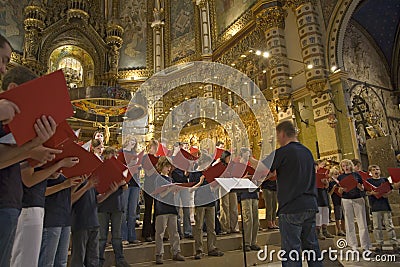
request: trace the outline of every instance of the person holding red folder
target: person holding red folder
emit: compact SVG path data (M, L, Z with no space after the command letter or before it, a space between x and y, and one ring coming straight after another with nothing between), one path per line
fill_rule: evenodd
M154 156L158 148L158 141L152 139L147 147L148 154L145 155L142 160L142 167L145 173L143 188L144 188L143 194L145 206L144 213L143 223L142 236L146 242L150 242L154 240L153 239L155 232L155 215L153 212L152 214L154 199L151 194L155 189L154 184L157 173L155 167L159 157Z
M55 153L60 153L61 151L44 147L42 144L50 138L55 133L56 127L55 121L50 117L42 116L42 118L38 119L34 126L37 137L21 146L5 145L0 145L0 236L0 266L10 266L11 256L18 223L23 205L24 190L23 188L20 162L30 158L42 162L53 159ZM2 86L2 90L8 90L38 77L25 67L15 67L6 74L3 79ZM0 124L0 138L9 133L8 128ZM8 45L0 38L0 53L4 52L4 47ZM39 218L36 222L40 223L40 211L34 214L34 218ZM42 178L35 175L35 181L40 181ZM38 257L37 249L32 253ZM30 183L29 178L24 181ZM39 199L39 204L43 204ZM20 229L22 228L22 224L20 224ZM26 161L22 164L26 165Z
M356 217L358 226L361 245L363 250L368 251L371 249L371 243L368 230L366 219L365 206L365 202L363 198L363 193L364 189L361 176L356 172L354 170L354 166L351 160L345 159L340 162L340 166L343 172L338 178L339 183L340 182L345 179L355 179L357 183L356 187L350 190L348 188L340 187L338 192L342 194L342 204L343 206L346 224L346 239L348 244L353 250L357 250L358 243L355 230L354 217Z
M244 231L245 243L245 251L259 251L261 248L257 244L257 236L259 228L258 200L258 191L252 192L245 192L241 194L241 201L243 209L242 217L244 224L244 229L241 230ZM240 148L240 159L238 163L234 163L231 171L232 177L236 177L246 179L251 179L255 171L252 167L248 166L247 164L251 155L251 150L248 148ZM239 171L239 175L235 174Z
M130 266L125 259L123 252L123 249L121 233L121 228L122 216L124 208L123 197L123 191L126 191L127 187L125 180L122 179L119 183L117 182L112 182L110 189L106 192L106 196L102 197L101 201L98 200L98 217L100 226L99 241L99 267L103 266L105 259L104 254L107 242L109 226L111 220L111 241L115 257L116 267L125 267ZM117 154L114 148L108 146L103 153L104 161L109 160Z
M385 226L388 234L389 240L395 253L399 252L398 242L397 240L392 218L391 208L389 203L388 198L391 192L390 191L382 195L382 197L378 198L379 193L376 191L368 191L367 193L371 206L374 229L374 233L375 239L378 244L374 251L378 253L382 251L382 247L384 243L382 227L382 222ZM380 168L378 165L370 165L367 170L372 174L372 178L369 178L367 181L377 188L381 186L385 183L389 183L388 178L382 178Z
M319 240L324 240L327 238L333 238L334 236L328 231L327 226L329 222L329 203L328 190L329 184L327 178L328 178L327 174L328 170L323 167L325 164L325 161L322 160L323 166L320 166L321 162L315 161L316 174L317 200L318 208L318 212L316 215L316 228L317 236Z
M238 208L237 193L228 193L222 196L220 201L221 203L221 216L220 218L221 228L223 232L232 233L239 233L238 216ZM222 154L220 158L220 163L227 167L229 163L231 158L231 154L229 151L225 150Z
M121 231L122 233L123 242L127 242L130 244L136 244L140 242L136 236L136 228L137 207L139 203L140 188L139 173L129 173L132 177L128 183L128 189L123 191L123 201L124 211L122 217ZM128 135L124 141L122 148L118 153L118 157L126 166L131 167L136 166L142 162L138 162L137 145L137 141L135 137Z
M177 220L178 210L175 201L175 197L174 186L170 186L165 190L158 194L157 194L154 205L156 218L155 223L156 263L157 264L162 264L164 251L163 240L165 231L168 226L170 244L173 256L172 259L176 261L185 261L185 259L180 252L180 239L177 227ZM157 174L155 181L155 187L158 188L172 183L172 178L169 176L172 166L166 156L161 156L158 161L156 167L160 175Z
M208 256L222 256L225 254L216 247L216 242L215 219L216 215L215 208L215 201L217 198L211 189L211 185L207 181L204 176L202 170L205 170L212 159L209 155L202 153L200 158L198 161L195 171L189 174L189 181L197 183L192 187L196 189L194 194L195 214L195 225L193 228L193 234L195 242L195 254L194 258L198 260L203 257L203 226L205 221L207 236Z
M362 193L365 203L366 219L368 227L369 232L371 232L372 234L373 228L373 222L370 217L371 211L369 200L364 190ZM367 174L369 173L364 172L362 168L362 164L360 160L355 158L354 158L351 160L354 166L354 171L358 173L363 178L361 179L366 180L369 175Z
M339 182L337 179L340 174L340 172L338 168L334 167L332 167L329 172L329 184L328 191L331 196L332 202L334 207L334 211L336 228L336 234L339 236L345 236L345 234L343 230L345 229L344 219L342 207L342 194L339 194L338 189L340 186Z

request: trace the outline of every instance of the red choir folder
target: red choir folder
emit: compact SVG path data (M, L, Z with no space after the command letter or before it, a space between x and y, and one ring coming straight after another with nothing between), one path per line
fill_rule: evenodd
M247 174L252 175L254 175L255 171L252 167L242 163L238 162L239 163L233 163L231 169L230 167L229 175L232 177L237 178L241 178L243 177Z
M183 149L180 149L180 150L175 156L173 159L173 164L175 167L186 171L190 169L191 163L190 161L195 161L199 158L191 154Z
M157 156L167 156L169 151L166 146L162 145L164 144L159 143L157 152L154 154Z
M34 123L43 115L52 116L56 123L59 124L69 117L73 116L73 111L65 79L63 72L60 70L25 83L0 94L0 99L6 99L15 103L19 108L21 112L15 115L14 119L9 124L10 129L15 139L18 146L20 146L36 137L36 133L34 129Z
M341 187L346 189L345 192L349 192L350 191L356 187L357 187L358 182L357 181L354 177L353 174L349 174L339 182L339 183Z
M154 169L157 163L159 158L151 154L147 154L147 155L143 157L142 164L143 169L147 171L147 170L151 170L154 166Z
M326 188L325 184L322 181L322 179L327 179L326 173L321 173L317 172L316 175L316 187L320 189L325 188Z
M391 184L389 182L385 182L383 183L378 187L377 187L375 191L378 192L378 195L374 196L379 199L380 198L385 194L391 191L392 189Z
M376 191L377 187L376 187L367 181L368 180L363 180L364 189L367 191Z
M64 152L57 154L54 160L50 162L45 165L49 166L59 161L64 158L69 157L79 157L79 163L74 166L70 168L62 168L63 175L69 178L84 175L88 175L92 173L97 167L101 165L102 161L94 154L89 152L74 142L73 141L69 141L58 147Z
M360 176L361 176L363 181L365 181L370 178L372 177L369 175L369 173L363 171L359 171Z
M55 134L48 140L42 145L49 148L60 149L61 149L61 145L62 145L67 142L72 141L77 141L77 137L72 129L66 121L63 121L57 126ZM28 159L29 164L33 167L34 166L35 166L40 163L39 162L35 160L31 159Z
M214 159L216 159L220 158L224 150L225 149L218 148L217 147L215 151L214 154L215 152Z
M388 171L391 177L393 183L395 183L400 182L400 168L388 168Z
M215 165L210 167L207 169L203 171L203 175L204 175L207 182L209 183L213 182L216 178L222 177L221 176L224 172L226 168L227 167L220 162Z
M104 160L101 165L96 168L93 172L89 179L97 179L96 191L101 194L105 193L109 189L111 184L115 182L119 183L122 180L126 180L126 176L124 174L125 169L126 171L126 166L124 165L118 160L114 156L110 159Z

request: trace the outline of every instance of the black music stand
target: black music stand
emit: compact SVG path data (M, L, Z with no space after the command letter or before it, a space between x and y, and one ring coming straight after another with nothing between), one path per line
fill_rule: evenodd
M241 222L242 230L242 247L243 253L244 267L247 267L247 259L245 247L245 242L244 231L245 231L242 213L242 209L241 196L242 193L258 191L259 190L257 186L250 180L245 178L215 178L216 181L226 192L237 193L239 203L240 207Z

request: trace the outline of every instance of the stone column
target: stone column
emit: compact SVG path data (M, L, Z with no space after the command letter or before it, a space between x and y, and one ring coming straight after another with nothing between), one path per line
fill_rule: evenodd
M153 29L153 55L154 73L156 73L160 71L165 68L164 55L164 21L162 20L162 16L164 12L161 1L159 0L155 0L155 6L153 10L154 21L152 22L151 26Z
M276 103L279 108L278 113L278 121L291 118L292 114L291 101L291 95L292 91L291 84L289 77L289 66L287 56L285 37L285 32L284 34L286 12L284 10L278 3L277 5L263 9L257 14L257 21L258 27L260 27L264 30L266 39L266 48L269 54L264 57L268 57L270 68L270 74L273 92L273 97Z
M198 7L200 11L201 34L202 56L207 58L211 57L212 51L212 41L211 34L209 4L208 0L196 0L196 4Z
M327 158L339 161L342 157L342 150L340 149L339 138L336 126L337 124L337 113L335 105L332 99L331 86L327 77L328 72L325 68L324 48L320 26L316 0L286 0L286 6L291 8L296 16L297 23L303 60L305 66L306 85L311 93L313 110L319 150L321 158Z

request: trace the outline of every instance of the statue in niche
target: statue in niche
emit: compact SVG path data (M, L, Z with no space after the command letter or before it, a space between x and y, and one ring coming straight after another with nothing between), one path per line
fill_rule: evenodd
M33 31L30 31L26 33L25 38L25 57L28 58L32 59L36 59L37 54L39 46L39 40L37 32Z

